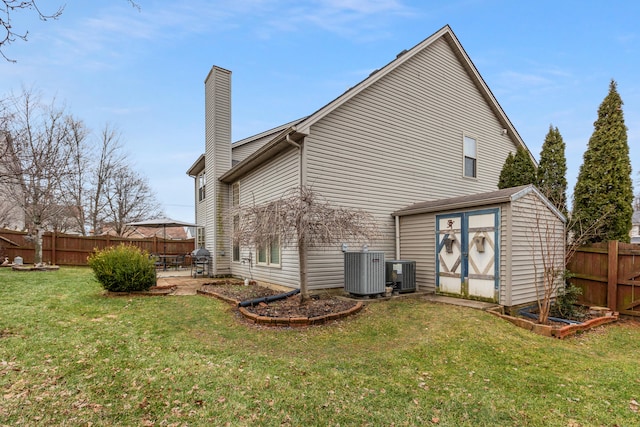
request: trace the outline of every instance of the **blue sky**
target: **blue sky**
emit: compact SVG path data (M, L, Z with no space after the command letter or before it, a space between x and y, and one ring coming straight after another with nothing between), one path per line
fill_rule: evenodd
M193 184L186 171L204 150L204 79L213 64L233 71L233 139L237 140L312 113L406 49L412 47L448 23L518 131L537 159L550 123L558 127L567 145L569 193L571 193L597 114L597 108L607 94L610 79L616 79L623 100L635 183L640 169L640 1L546 1L454 0L450 1L390 0L225 0L212 1L138 0L140 10L131 7L126 0L66 0L66 9L58 21L41 22L32 14L15 15L14 28L18 31L29 29L29 42L15 41L4 52L18 63L0 62L0 94L19 92L22 86L39 89L47 100L54 97L97 133L107 122L119 128L130 159L148 179L168 215L183 220L194 220ZM65 0L43 0L38 4L46 13Z

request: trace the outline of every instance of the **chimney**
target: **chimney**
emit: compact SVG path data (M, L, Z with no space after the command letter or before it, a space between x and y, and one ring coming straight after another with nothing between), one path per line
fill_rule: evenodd
M212 275L230 274L231 243L229 235L230 227L224 220L228 216L227 211L229 204L229 192L228 185L219 181L219 177L231 168L231 72L214 65L205 80L205 171L207 182L205 239L207 248L212 254Z

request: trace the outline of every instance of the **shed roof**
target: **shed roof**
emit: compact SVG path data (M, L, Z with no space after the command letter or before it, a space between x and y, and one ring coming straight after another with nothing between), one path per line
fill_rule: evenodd
M559 218L564 222L567 222L565 216L534 186L530 184L522 186L503 189L491 192L481 193L444 199L435 200L416 203L405 208L393 212L391 216L403 216L467 208L471 208L493 204L510 203L532 192Z

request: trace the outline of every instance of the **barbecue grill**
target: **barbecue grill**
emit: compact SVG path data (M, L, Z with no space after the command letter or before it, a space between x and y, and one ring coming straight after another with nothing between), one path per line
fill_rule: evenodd
M212 260L210 251L204 248L199 248L191 252L191 257L192 261L191 268L191 273L192 277L211 277L211 264Z

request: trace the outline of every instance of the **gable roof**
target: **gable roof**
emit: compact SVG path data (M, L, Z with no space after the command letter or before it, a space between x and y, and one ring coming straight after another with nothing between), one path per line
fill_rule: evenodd
M301 118L284 124L276 127L248 137L234 142L232 144L232 149L254 141L271 135L275 135L280 133L290 127L294 126L299 123L303 120L309 116L306 116Z
M221 182L230 183L241 176L249 170L270 159L274 156L288 148L292 148L291 137L295 135L298 140L309 134L311 126L387 75L441 38L445 40L468 73L470 77L500 123L520 146L527 150L534 162L537 162L485 82L448 24L409 50L405 50L398 54L396 58L380 69L373 72L366 78L312 114L296 122L292 122L275 129L281 129L280 133L271 141L241 162L236 165L220 177ZM248 139L257 139L257 135ZM260 135L269 134L266 132Z
M513 202L531 193L535 194L554 214L564 222L566 222L566 218L534 185L530 184L521 186L503 189L491 192L482 193L456 197L416 203L400 210L393 212L391 216L403 216L452 210L470 208L489 205L492 204L509 203Z

